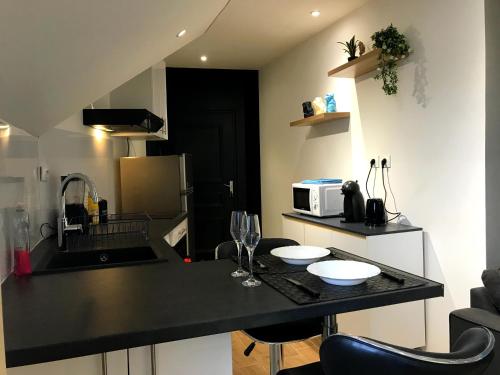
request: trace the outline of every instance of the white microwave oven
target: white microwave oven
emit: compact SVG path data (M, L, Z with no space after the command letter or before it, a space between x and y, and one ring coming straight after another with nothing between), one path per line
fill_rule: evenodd
M343 205L342 184L316 184L294 183L292 185L293 203L293 211L319 217L334 216L340 215L343 211Z

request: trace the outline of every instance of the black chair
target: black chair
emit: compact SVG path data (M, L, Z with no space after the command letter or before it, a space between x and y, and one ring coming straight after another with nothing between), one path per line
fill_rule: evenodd
M450 345L453 345L464 331L472 327L484 326L491 330L497 340L494 351L496 354L489 368L484 374L487 375L500 374L500 312L492 302L490 295L485 287L471 288L470 295L470 302L471 308L467 308L456 310L450 313L449 319L450 323Z
M249 355L255 346L255 342L263 343L269 345L270 369L270 374L274 375L281 369L283 360L283 349L282 344L298 341L302 341L318 335L322 334L323 318L312 318L289 323L267 326L244 330L244 333L254 341L245 351L245 355ZM278 247L300 245L295 241L290 239L278 238L264 238L259 241L254 253L256 256L265 254L269 254L271 250ZM234 241L230 241L219 244L215 250L215 259L228 259L237 254L237 248Z
M320 350L320 362L281 371L277 375L371 375L375 374L394 375L475 375L484 374L493 357L493 349L496 341L491 331L482 327L476 327L467 330L459 337L450 353L432 353L398 347L363 338L339 334L331 336L322 343Z

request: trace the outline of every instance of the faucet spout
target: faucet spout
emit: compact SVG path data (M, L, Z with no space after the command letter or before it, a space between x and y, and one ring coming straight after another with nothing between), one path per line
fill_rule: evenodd
M81 173L71 173L63 180L60 187L59 194L60 197L64 196L64 194L70 181L75 180L81 180L85 182L89 188L91 197L94 202L94 203L98 203L98 196L96 187L94 183L88 176Z
M93 181L87 176L81 173L71 173L63 180L60 187L58 192L59 204L58 227L58 244L61 248L63 244L63 238L65 230L75 229L79 228L72 228L68 224L67 219L65 213L65 192L70 181L77 180L84 181L89 188L89 192L90 196L94 203L98 203L98 195L96 187Z

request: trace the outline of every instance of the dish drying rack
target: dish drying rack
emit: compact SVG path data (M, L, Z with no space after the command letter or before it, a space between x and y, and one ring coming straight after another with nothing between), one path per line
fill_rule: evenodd
M66 251L91 251L118 248L128 248L146 246L148 243L149 224L151 217L146 214L114 214L110 215L103 215L75 217L70 220L70 224L80 224L82 228L81 231L66 232Z

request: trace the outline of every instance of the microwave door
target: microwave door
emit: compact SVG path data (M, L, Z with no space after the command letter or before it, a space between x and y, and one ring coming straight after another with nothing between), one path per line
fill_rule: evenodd
M295 210L306 213L310 213L311 211L310 194L310 189L306 188L293 187L293 205Z

